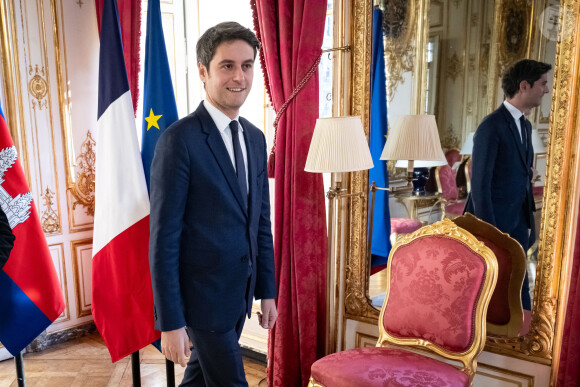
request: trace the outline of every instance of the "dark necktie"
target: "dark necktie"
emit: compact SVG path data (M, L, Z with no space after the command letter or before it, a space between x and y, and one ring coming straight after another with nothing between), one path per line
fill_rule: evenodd
M524 148L527 154L528 149L527 132L526 120L524 115L523 114L520 118L520 124L522 136L522 141Z
M235 164L238 183L241 191L243 202L247 207L247 189L246 176L245 165L242 151L239 139L238 132L238 121L232 120L229 125L231 131L233 144Z

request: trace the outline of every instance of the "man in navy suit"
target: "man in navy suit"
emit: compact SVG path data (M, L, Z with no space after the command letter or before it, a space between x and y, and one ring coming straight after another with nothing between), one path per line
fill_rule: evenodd
M500 107L484 119L474 135L472 161L472 189L467 201L465 211L471 213L507 233L519 242L525 251L535 242L535 230L533 214L535 207L532 191L533 165L533 151L531 139L531 124L526 118L532 108L539 106L544 95L549 92L547 85L547 74L552 65L532 60L521 60L508 69L502 79L502 88L506 98ZM522 302L524 309L531 310L528 277L526 272L522 292Z
M212 27L201 36L197 44L197 54L199 75L205 87L206 96L195 112L173 124L164 132L157 143L151 170L151 212L150 263L155 306L155 327L162 332L161 341L162 351L168 359L184 366L190 356L181 386L247 386L238 342L246 316L250 316L253 296L261 301L260 325L267 330L273 327L277 316L273 247L270 218L269 190L266 166L266 141L262 132L238 114L252 86L255 57L260 44L252 31L234 22L225 22Z

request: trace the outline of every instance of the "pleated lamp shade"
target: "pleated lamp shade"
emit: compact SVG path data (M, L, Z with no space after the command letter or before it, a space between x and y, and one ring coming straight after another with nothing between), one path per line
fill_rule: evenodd
M374 167L369 147L360 118L357 116L347 116L345 117L319 118L316 123L305 166L305 171L310 172L348 172L369 169Z
M445 158L440 142L434 115L407 115L401 117L389 134L384 148L380 158L382 160L414 160L435 161L444 160Z
M435 161L415 160L414 163L414 168L427 168L440 166L448 164L447 163L446 159L442 160ZM403 168L407 169L408 167L408 160L398 160L395 164L396 169L397 168Z
M467 137L463 144L461 149L460 152L461 155L470 155L472 154L473 146L473 141L474 133L470 132Z
M538 130L532 130L532 134L531 136L533 149L535 154L537 154L546 153L546 149L540 136Z

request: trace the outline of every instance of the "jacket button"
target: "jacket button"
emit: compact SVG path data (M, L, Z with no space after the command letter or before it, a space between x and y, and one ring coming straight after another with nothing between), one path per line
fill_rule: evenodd
M241 258L241 262L246 262L248 261L248 257L249 256L245 255Z

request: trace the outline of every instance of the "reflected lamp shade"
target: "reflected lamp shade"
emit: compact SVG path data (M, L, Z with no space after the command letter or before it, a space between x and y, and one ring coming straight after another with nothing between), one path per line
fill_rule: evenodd
M532 130L532 133L531 137L534 154L539 154L546 153L546 149L540 136L538 130Z
M304 170L308 172L347 172L370 169L374 167L366 136L359 116L346 116L344 117L319 118L316 123Z
M435 116L431 115L407 115L401 117L389 135L380 158L382 160L414 160L433 161L446 160L441 147Z
M461 149L460 152L461 155L470 155L472 154L473 146L473 142L474 132L469 132L471 133L468 133L467 137L463 144Z
M414 168L428 168L440 166L448 164L447 163L447 162L444 158L444 160L429 161L421 160L415 160L414 163ZM396 169L397 168L403 168L407 169L408 167L408 160L398 160L395 164Z

